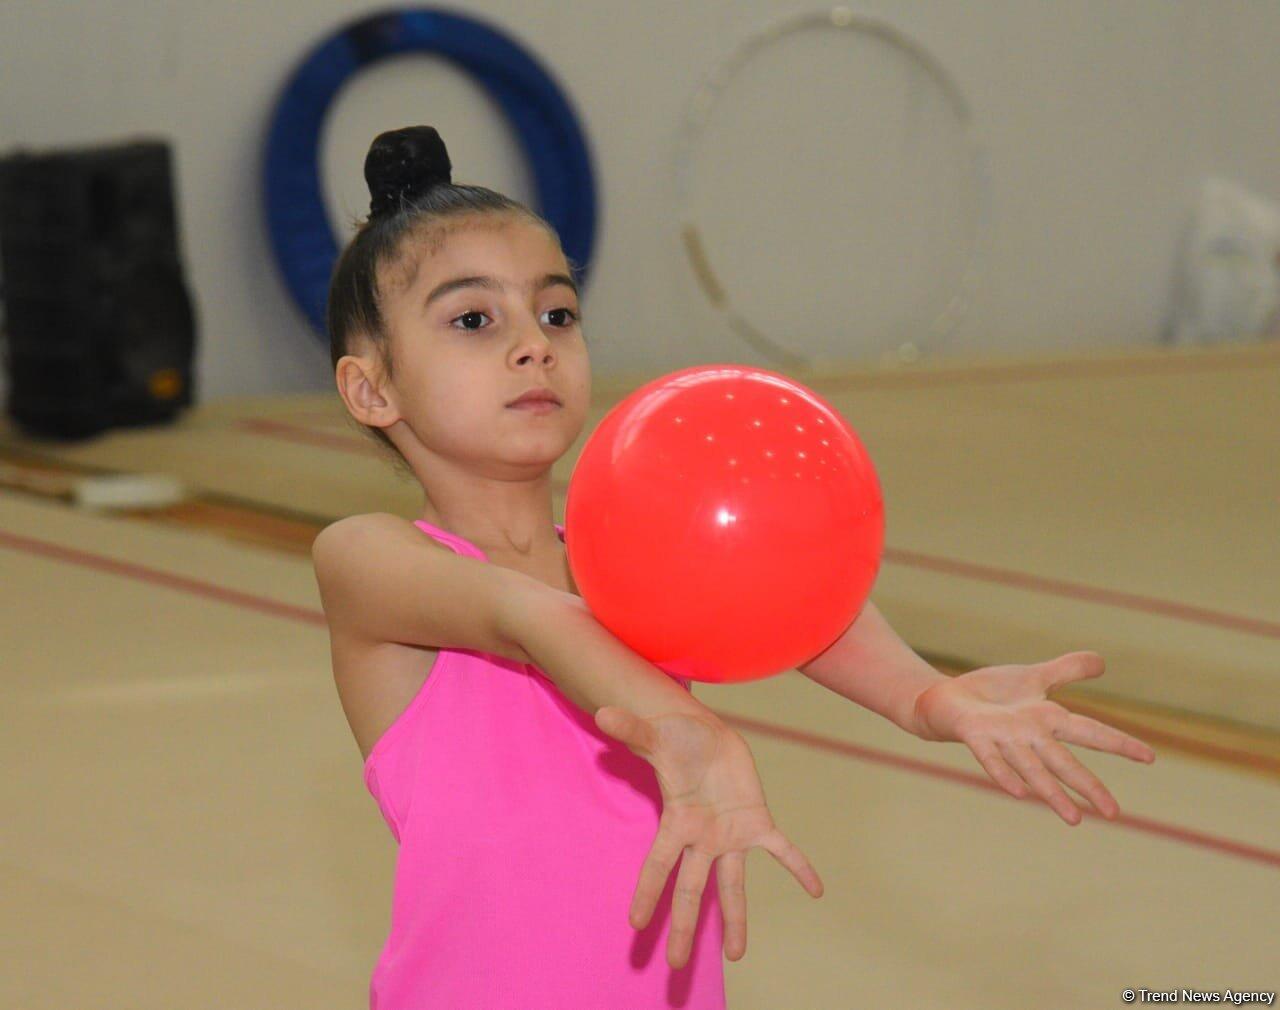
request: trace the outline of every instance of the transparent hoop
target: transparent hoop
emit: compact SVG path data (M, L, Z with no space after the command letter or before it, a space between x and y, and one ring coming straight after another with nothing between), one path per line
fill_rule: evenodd
M894 350L900 362L916 361L926 350L935 350L950 337L970 305L987 263L990 242L991 192L989 164L985 146L975 126L967 100L949 73L927 49L882 19L841 6L783 16L750 35L707 78L690 99L676 145L675 170L676 205L679 234L696 282L710 303L723 314L731 328L751 346L781 367L811 371L837 363L801 354L778 343L747 320L732 304L711 265L690 209L690 178L698 139L721 93L743 64L763 47L799 30L826 27L869 34L897 48L923 69L949 102L960 123L972 173L975 212L962 275L955 291L929 325L924 340L903 342Z

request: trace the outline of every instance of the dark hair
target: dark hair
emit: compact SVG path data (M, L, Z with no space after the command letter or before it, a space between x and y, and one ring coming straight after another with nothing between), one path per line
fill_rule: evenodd
M451 183L451 163L444 142L434 127L416 126L381 133L374 139L364 162L364 173L371 195L369 215L338 259L331 278L325 315L333 368L346 353L353 336L364 333L372 342L388 379L394 377L394 363L379 304L378 270L398 257L405 237L431 231L448 219L479 214L519 214L544 227L558 244L559 238L553 226L522 203L485 187ZM411 475L408 465L383 429L361 424L390 453L396 470Z

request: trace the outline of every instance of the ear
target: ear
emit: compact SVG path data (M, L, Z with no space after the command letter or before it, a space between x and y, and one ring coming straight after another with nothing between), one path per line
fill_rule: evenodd
M386 427L399 420L400 416L376 354L372 350L367 353L344 355L335 365L335 381L339 394L352 417L362 424L373 427Z

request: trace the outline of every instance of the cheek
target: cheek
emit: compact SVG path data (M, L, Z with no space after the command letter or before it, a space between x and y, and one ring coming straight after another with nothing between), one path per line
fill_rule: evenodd
M441 366L423 376L414 390L415 413L430 435L455 443L474 439L473 434L492 427L495 413L503 409L500 390L494 390L491 378L487 380L479 374L469 374L467 369L453 366L447 369Z

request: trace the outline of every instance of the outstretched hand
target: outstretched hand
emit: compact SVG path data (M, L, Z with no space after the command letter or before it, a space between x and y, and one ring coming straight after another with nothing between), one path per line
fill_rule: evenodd
M664 799L657 835L641 870L628 919L633 928L642 930L649 923L673 866L684 852L674 891L667 957L671 968L682 968L689 958L704 887L713 861L718 859L717 880L724 923L725 957L737 961L746 950L746 909L745 872L747 851L757 845L769 851L815 899L823 895L823 883L805 856L773 822L749 747L740 735L710 713L674 713L644 719L618 706L604 706L595 714L597 727L652 764Z
M1103 816L1113 820L1119 813L1118 803L1097 777L1084 766L1058 741L1067 741L1151 764L1156 754L1147 744L1099 721L1071 712L1046 697L1049 690L1073 681L1102 676L1105 666L1103 658L1096 652L1078 650L1041 663L987 667L940 681L919 694L914 711L916 734L924 740L965 742L994 781L1018 799L1034 790L1071 826L1084 819L1076 804L1055 781L1054 775L1088 799Z

